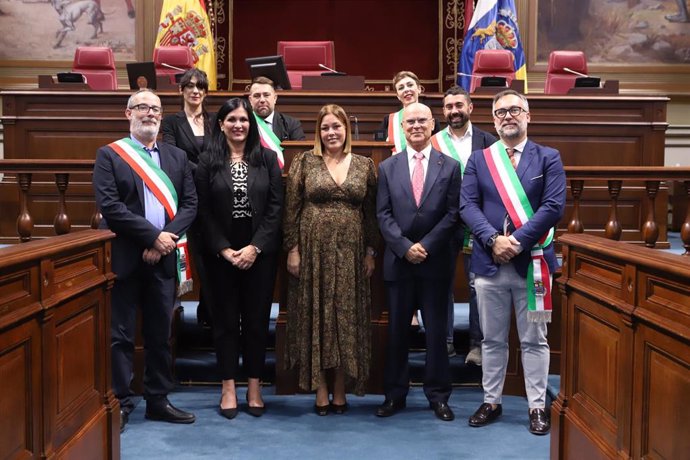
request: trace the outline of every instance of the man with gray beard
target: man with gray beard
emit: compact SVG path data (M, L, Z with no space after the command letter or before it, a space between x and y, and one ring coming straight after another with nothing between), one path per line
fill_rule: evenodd
M120 403L120 429L123 430L134 407L133 394L130 387L133 376L133 359L137 308L141 309L142 327L145 349L144 397L146 401L146 418L174 423L191 423L195 421L194 415L175 408L166 397L174 386L171 351L169 341L177 277L180 290L189 289L185 233L196 216L197 198L191 172L185 152L173 146L156 142L162 114L160 98L145 88L133 94L128 101L125 114L130 122L130 135L97 150L93 176L96 204L103 216L101 227L111 230L117 235L112 244L112 268L117 277L112 290L111 315L112 388Z

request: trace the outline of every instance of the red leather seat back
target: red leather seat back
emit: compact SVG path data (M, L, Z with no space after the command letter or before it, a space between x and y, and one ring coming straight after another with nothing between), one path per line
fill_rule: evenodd
M575 81L578 76L564 70L565 67L583 74L588 74L587 63L584 52L580 51L576 51L556 50L551 52L549 58L544 93L547 94L567 94L570 89L574 87Z
M170 79L171 83L175 83L174 75L185 71L194 67L194 59L192 51L188 46L161 46L154 49L153 58L157 76L164 75L168 75ZM163 66L163 63L183 70L181 71Z
M470 92L474 92L476 88L480 86L482 77L489 76L505 77L508 85L510 85L515 76L514 57L513 53L507 50L479 50L475 53Z
M73 72L77 72L84 75L90 88L94 90L116 90L118 86L117 81L117 75L115 67L114 56L111 48L107 47L78 47L75 51L73 66Z
M334 41L279 41L277 53L283 56L283 58L291 85L293 89L302 89L302 77L305 75L320 75L327 70L321 68L318 64L322 64L330 68L335 68L334 47Z

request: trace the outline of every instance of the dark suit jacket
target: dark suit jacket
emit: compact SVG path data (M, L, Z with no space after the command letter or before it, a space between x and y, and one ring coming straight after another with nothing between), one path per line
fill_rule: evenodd
M199 162L199 158L202 152L208 148L212 126L212 120L209 120L209 124L206 128L203 143L200 149L197 143L195 136L183 110L177 113L165 116L162 121L161 126L162 138L164 142L175 146L185 151L189 160L195 165ZM193 170L196 167L192 166Z
M461 184L461 176L457 161L432 148L429 160L420 207L416 205L413 194L406 150L380 163L378 176L377 215L380 229L386 244L383 267L385 281L394 281L414 276L433 278L449 277L455 262L449 247L451 238L458 224L458 203ZM420 264L415 265L408 262L404 256L411 246L419 241L428 253L427 259Z
M272 126L273 132L275 133L279 140L305 140L306 138L301 125L300 121L290 116L281 113L277 111L274 111L274 116Z
M530 250L549 229L557 224L564 212L566 193L566 179L559 152L553 148L545 147L528 140L518 164L517 174L535 213L528 222L512 234L521 244L523 251L512 260L519 274L525 278L530 260ZM493 261L491 248L486 247L487 240L497 232L503 233L503 224L507 212L492 179L482 151L474 151L471 156L466 167L462 185L460 210L462 219L471 229L475 236L471 262L472 271L478 275L493 276L499 268ZM557 266L552 244L543 251L552 274Z
M128 164L107 145L97 150L93 176L96 204L103 216L101 228L108 228L116 234L112 247L112 268L121 280L126 278L143 262L142 255L144 249L151 248L161 231L148 222L145 217L143 180L137 176ZM166 215L166 223L163 230L181 236L187 231L196 216L197 198L191 171L185 152L178 148L164 143L158 143L161 168L170 179L178 195L178 208L176 216L171 222ZM160 262L169 278L176 276L176 256L174 252L167 256L163 256Z
M281 172L275 151L262 148L262 163L258 166L248 165L248 196L252 211L252 236L251 243L267 254L276 252L280 247L283 199L283 188ZM217 255L222 249L230 247L229 239L232 232L233 186L229 163L215 174L210 168L207 155L202 155L195 177L199 198L199 213L202 223L206 246L211 255Z

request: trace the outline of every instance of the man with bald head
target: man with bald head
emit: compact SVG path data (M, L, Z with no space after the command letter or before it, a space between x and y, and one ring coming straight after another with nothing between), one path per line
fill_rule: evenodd
M426 331L426 363L424 381L424 391L436 416L443 421L453 421L454 415L447 403L452 389L446 343L447 311L447 297L455 262L450 251L451 239L459 224L458 203L461 184L460 168L457 161L433 148L430 142L434 121L430 108L420 103L413 103L404 108L401 124L408 146L402 151L379 164L377 203L377 216L380 229L386 244L383 267L389 306L389 323L385 380L385 402L377 408L376 416L389 417L405 407L409 386L409 340L408 327L414 310L420 306Z

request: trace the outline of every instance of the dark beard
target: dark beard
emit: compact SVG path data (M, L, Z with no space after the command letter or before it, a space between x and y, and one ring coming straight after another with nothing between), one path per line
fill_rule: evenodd
M449 123L452 129L460 129L465 126L469 119L464 113L460 113L459 116L451 120L449 120Z

